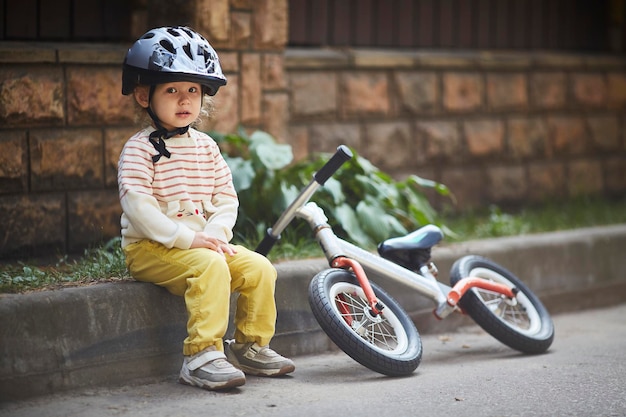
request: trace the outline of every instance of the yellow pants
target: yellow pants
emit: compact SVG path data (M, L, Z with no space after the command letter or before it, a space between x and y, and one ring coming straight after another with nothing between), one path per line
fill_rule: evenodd
M264 256L240 246L235 246L237 253L232 257L228 255L223 256L209 249L200 248L183 250L175 248L169 249L158 243L146 239L129 245L124 249L129 270L136 280L155 284L163 287L175 295L184 296L188 317L187 327L188 335L184 342L183 355L193 355L212 345L223 352L223 339L228 326L230 306L230 293L239 292L234 320L235 330L234 337L237 343L257 342L261 346L268 345L275 332L276 308L274 294L277 274L275 268Z

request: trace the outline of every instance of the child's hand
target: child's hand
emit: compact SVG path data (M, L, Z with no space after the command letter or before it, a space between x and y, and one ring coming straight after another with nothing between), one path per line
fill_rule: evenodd
M215 251L223 255L227 254L232 257L237 251L229 244L221 241L210 236L203 232L196 232L190 248L207 248Z

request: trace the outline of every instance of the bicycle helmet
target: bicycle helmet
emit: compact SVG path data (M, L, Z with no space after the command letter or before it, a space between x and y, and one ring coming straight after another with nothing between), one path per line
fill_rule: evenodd
M134 43L127 53L124 60L122 78L122 94L127 95L131 94L138 85L150 85L149 98L150 103L156 85L169 82L193 82L201 85L203 93L213 96L227 81L222 72L217 54L205 38L188 27L176 26L174 27L163 27L150 30ZM149 139L158 153L151 158L156 163L162 156L170 158L171 154L167 149L165 140L188 131L189 125L171 130L167 130L153 111L149 103L146 111L155 123L156 129L150 134Z
M126 54L123 65L122 84L122 94L127 95L131 94L137 85L152 85L170 82L187 81L201 84L205 93L212 96L227 82L221 68L217 54L205 38L188 27L176 26L151 29L135 42Z

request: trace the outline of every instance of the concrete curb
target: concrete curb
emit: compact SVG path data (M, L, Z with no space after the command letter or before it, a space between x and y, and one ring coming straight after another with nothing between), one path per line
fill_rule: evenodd
M111 283L18 295L0 295L0 401L14 400L88 386L120 385L135 381L162 379L178 372L181 360L181 347L185 332L186 314L182 300L155 286L134 282ZM483 240L434 248L433 257L444 283L454 260L466 254L477 254L489 257L512 271L539 295L552 313L609 305L626 300L626 224L520 237ZM278 311L277 334L271 346L289 356L320 353L335 348L319 327L310 310L307 299L309 280L318 272L328 267L324 259L312 259L277 264L279 279L276 296ZM399 284L386 282L378 277L372 277L401 303L414 320L422 333L449 331L460 325L472 323L468 318L457 315L438 322L432 315L432 303L418 294L412 294Z

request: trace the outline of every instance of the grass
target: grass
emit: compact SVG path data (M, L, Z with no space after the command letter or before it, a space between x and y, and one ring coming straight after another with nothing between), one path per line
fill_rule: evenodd
M520 235L613 224L626 223L626 199L614 200L582 199L565 203L554 203L507 212L494 206L485 211L468 212L462 215L444 215L444 222L456 235L446 237L447 242L455 242L496 237ZM38 261L12 263L0 266L0 293L16 293L57 288L70 285L82 285L95 282L127 280L131 279L126 268L119 237L99 247L86 250L81 258L71 260L66 256L61 257L57 263L41 265ZM274 262L292 259L301 259L324 256L311 236L297 236L288 229L281 240L270 253L270 259ZM258 242L246 242L247 247L254 248Z
M626 223L626 198L613 200L585 198L566 202L558 202L506 212L495 206L490 207L487 211L466 213L460 216L446 216L444 223L458 235L457 237L449 237L449 241L463 241L495 237L510 236L574 229L604 225Z

